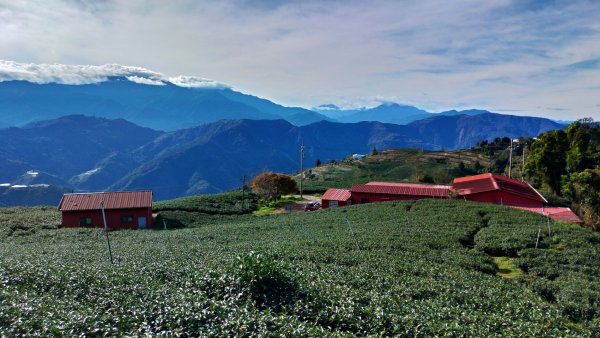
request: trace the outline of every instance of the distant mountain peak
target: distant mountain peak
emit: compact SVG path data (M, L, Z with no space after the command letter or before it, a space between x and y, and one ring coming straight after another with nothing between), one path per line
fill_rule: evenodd
M187 76L181 75L173 77L168 77L161 73L155 72L142 67L125 66L116 64L97 65L77 65L20 63L12 61L0 60L0 82L7 81L25 81L33 83L42 84L55 83L60 84L75 85L92 84L106 82L116 78L121 78L138 84L163 86L169 83L180 87L193 88L225 89L231 87L216 81L194 76Z

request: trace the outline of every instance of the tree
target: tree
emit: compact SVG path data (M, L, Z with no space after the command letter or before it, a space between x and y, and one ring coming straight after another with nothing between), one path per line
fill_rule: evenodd
M526 171L529 177L533 176L541 182L546 183L553 193L560 195L561 192L560 185L561 176L567 173L566 168L566 154L569 147L566 133L561 130L555 130L542 134L531 146L526 165Z
M566 127L564 132L559 130L543 133L529 148L530 150L526 165L526 173L529 178L545 184L550 188L554 194L568 198L571 202L571 206L583 219L585 223L597 230L600 225L600 125L594 123L592 119L588 118L579 120Z
M428 174L423 174L425 175L421 176L418 178L418 182L423 183L431 183L431 184L435 183L433 177Z
M297 192L298 188L296 182L289 176L279 173L263 172L252 179L250 186L255 193L262 199L268 201L278 200L283 194L289 194Z
M477 173L482 173L484 168L478 160L477 159L474 165L474 171Z
M598 230L600 223L600 169L587 169L581 172L562 176L562 189L563 195L571 199L575 208L583 218L586 223L596 230Z
M322 163L321 162L318 158L315 162L315 167L317 167L321 166Z
M593 123L593 119L589 118L584 118L573 123L566 128L566 133L569 144L569 149L567 153L567 171L571 173L574 172L579 172L587 168L591 168L595 165L599 164L597 160L598 146L600 142L598 131L598 126Z

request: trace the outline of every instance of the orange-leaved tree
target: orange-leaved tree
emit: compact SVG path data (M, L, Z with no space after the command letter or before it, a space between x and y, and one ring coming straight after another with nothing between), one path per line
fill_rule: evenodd
M250 186L255 193L262 199L268 201L278 200L282 195L295 193L298 189L295 181L291 177L281 173L263 172L254 177L250 183Z

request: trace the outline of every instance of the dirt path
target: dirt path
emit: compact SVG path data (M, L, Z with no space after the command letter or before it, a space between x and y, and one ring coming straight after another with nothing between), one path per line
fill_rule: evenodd
M321 197L310 196L304 195L303 200L292 203L287 204L273 211L273 214L280 214L294 212L304 211L304 205L309 202L319 202L321 201ZM296 195L293 197L300 198L300 195Z

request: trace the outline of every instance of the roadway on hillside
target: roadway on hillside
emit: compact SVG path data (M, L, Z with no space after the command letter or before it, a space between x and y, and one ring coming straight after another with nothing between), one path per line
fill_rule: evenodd
M287 204L273 211L273 214L280 214L294 212L304 211L304 204L311 202L321 202L321 196L313 196L303 195L303 200L295 201L297 202ZM300 195L294 195L295 198L300 198Z

